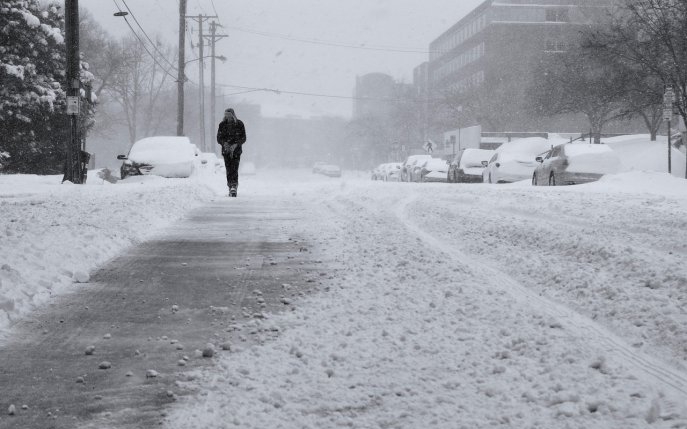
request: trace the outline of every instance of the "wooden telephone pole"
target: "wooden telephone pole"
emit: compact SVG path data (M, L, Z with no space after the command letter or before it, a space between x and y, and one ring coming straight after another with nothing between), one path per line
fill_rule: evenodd
M63 182L69 181L75 184L81 184L85 182L85 169L82 149L80 127L80 91L81 87L80 76L79 31L79 11L78 0L65 0L65 24L66 66L67 112L69 119L69 139L66 144L66 156L64 170Z
M184 86L186 78L185 75L185 36L186 24L185 20L187 7L187 0L179 0L179 43L177 87L178 94L177 101L177 136L184 136Z

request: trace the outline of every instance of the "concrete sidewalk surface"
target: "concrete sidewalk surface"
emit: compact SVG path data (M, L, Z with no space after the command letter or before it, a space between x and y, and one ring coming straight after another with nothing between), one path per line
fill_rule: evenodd
M199 356L209 343L215 346L215 355L232 351L222 349L222 345L232 348L244 346L251 342L250 335L239 331L236 324L254 318L261 318L272 312L289 310L293 304L313 283L315 265L306 246L294 233L303 216L293 204L268 198L255 197L244 199L219 199L194 211L153 240L135 246L94 273L89 284L75 285L73 293L56 298L13 326L8 341L0 347L0 428L56 428L95 427L140 428L159 424L168 406L180 395L188 394L178 382L188 380L193 370L213 363L214 358ZM95 347L92 355L85 352L90 346ZM9 406L14 404L14 416L9 413ZM294 285L285 290L284 284Z

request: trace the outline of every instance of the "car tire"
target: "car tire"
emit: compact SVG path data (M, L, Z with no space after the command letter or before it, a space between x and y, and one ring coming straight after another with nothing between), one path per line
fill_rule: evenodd
M554 173L551 173L550 177L549 178L549 186L556 186L556 182Z
M537 177L536 173L534 174L533 175L532 182L532 186L537 186Z

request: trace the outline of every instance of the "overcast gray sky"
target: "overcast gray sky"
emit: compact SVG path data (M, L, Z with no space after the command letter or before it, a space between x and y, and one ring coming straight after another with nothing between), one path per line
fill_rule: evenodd
M371 72L385 72L402 81L412 82L412 69L427 59L427 52L394 52L393 49L427 51L431 41L484 0L241 0L188 0L188 15L214 14L215 9L226 34L231 37L218 42L217 53L229 58L225 64L218 62L218 82L246 87L271 88L289 91L346 96L352 96L356 76ZM303 116L335 115L350 117L352 100L262 92L240 95L237 99L261 104L266 116L298 115ZM125 0L143 27L150 35L159 34L172 44L177 45L178 0ZM116 37L130 32L123 19L111 16L117 10L116 1L124 9L123 0L82 0L81 5L91 11L99 22ZM267 37L246 31L284 35L297 39L318 40L339 44L374 47L391 47L391 51L366 50L307 43L276 37ZM198 63L191 63L186 75L197 82ZM197 39L197 25L189 19L193 39ZM241 91L225 88L227 94ZM194 58L194 54L187 49L187 57ZM205 79L209 85L209 66Z

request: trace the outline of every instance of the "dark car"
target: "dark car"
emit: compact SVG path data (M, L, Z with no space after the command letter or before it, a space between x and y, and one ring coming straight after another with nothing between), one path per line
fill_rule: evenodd
M482 175L484 168L484 162L489 160L493 157L494 151L490 150L467 148L457 154L449 165L448 178L448 183L482 183L483 179Z

